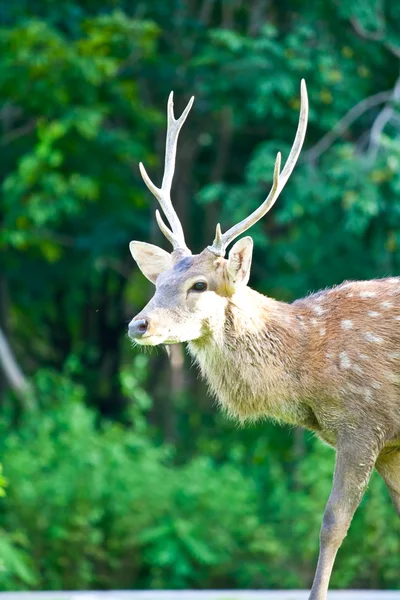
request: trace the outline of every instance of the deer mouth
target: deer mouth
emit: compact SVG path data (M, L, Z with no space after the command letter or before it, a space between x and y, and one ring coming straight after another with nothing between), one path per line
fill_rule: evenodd
M164 343L164 336L151 334L150 334L131 340L136 344L142 346L153 346L158 345Z
M138 339L133 339L134 343L141 346L154 346L164 344L169 345L179 343L183 340L178 340L178 339L167 335L155 334L146 334Z

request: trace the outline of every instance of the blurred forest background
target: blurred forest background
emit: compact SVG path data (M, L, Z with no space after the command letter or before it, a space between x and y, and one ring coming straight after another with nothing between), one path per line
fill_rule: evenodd
M167 246L154 220L155 201L141 180L137 165L142 159L156 184L162 175L168 92L174 90L177 115L193 93L197 100L181 135L173 195L190 247L197 253L213 240L217 219L225 229L246 215L264 199L270 187L276 151L287 157L298 122L300 78L306 78L310 102L309 126L302 157L275 209L251 231L257 245L250 284L259 291L286 301L344 280L400 274L400 3L381 0L171 0L28 0L0 1L0 348L3 362L11 350L19 368L0 377L0 489L0 589L216 588L302 588L310 586L317 557L319 528L332 477L334 453L307 433L266 423L241 428L218 412L180 346L173 347L170 360L163 350L148 355L132 348L126 336L127 323L144 305L153 291L132 260L127 245L132 238ZM332 583L336 587L400 588L400 524L381 480L376 474L338 557Z

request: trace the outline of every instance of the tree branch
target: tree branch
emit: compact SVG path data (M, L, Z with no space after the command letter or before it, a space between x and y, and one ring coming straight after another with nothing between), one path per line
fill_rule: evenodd
M36 125L36 119L32 119L22 126L15 128L4 134L1 140L0 145L2 146L6 146L13 141L30 133L35 129Z
M29 410L33 410L35 406L34 396L32 387L25 377L17 362L7 339L2 329L0 327L0 365L7 380L10 387L20 400L24 407Z
M267 2L266 0L255 0L252 6L250 11L247 32L248 36L255 37L259 33L260 29L264 24L266 22Z
M365 98L348 111L344 117L335 125L333 129L326 134L304 154L305 159L311 162L315 162L334 142L337 138L341 136L343 132L347 130L351 124L365 112L371 108L387 101L391 98L393 91L391 90L380 92L372 96Z
M386 34L386 25L383 14L380 10L376 20L381 22L376 32L371 32L365 29L363 25L354 17L351 18L350 21L353 27L358 34L365 39L375 41L381 41L387 50L391 53L398 58L400 58L400 49L389 42L383 41Z
M369 40L376 41L383 41L385 34L385 24L383 20L381 20L379 27L375 32L371 32L365 29L363 25L355 17L351 17L350 20L351 23L356 32L362 37ZM382 19L382 15L380 15L381 19Z
M368 148L368 158L371 163L375 162L379 149L383 130L392 118L395 113L393 106L393 103L400 101L400 77L398 77L391 95L390 100L380 112L374 122L370 134L370 140Z
M211 17L212 15L212 11L214 3L214 0L203 0L200 10L198 18L198 20L206 26L209 26Z

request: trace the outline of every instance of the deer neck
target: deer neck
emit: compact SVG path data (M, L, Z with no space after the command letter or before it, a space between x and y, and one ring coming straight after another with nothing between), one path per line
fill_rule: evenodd
M302 331L293 306L279 302L261 295L248 287L244 288L225 301L223 312L212 326L205 337L189 343L189 350L198 364L202 375L206 380L219 403L233 416L242 420L254 419L264 416L269 416L287 422L300 424L302 420L299 396L299 370L301 351L303 346Z

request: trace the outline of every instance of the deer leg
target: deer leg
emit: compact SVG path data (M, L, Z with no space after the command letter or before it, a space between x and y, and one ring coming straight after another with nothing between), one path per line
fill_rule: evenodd
M391 452L386 453L379 456L376 464L376 468L378 472L384 480L388 489L397 513L400 517L400 450L398 449Z
M355 511L359 504L366 488L379 451L373 449L373 438L362 433L360 439L354 438L354 430L351 435L346 435L346 440L338 441L333 486L325 509L320 536L320 550L317 568L309 600L326 600L330 577L337 552L346 534Z

